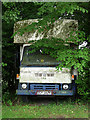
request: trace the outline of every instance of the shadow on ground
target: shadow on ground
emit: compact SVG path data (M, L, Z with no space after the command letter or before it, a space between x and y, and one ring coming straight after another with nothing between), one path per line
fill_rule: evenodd
M38 105L43 105L41 104L46 105L53 103L55 103L57 105L60 103L66 102L70 101L68 102L71 102L71 98L69 97L65 97L51 96L29 96L25 97L27 96L23 96L21 97L20 95L20 99L19 102L21 102L21 101L25 104Z

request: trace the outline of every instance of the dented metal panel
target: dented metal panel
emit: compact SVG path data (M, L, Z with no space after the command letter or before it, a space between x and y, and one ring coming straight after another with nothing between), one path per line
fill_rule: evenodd
M43 31L40 33L39 34L38 30L36 30L29 32L25 32L21 37L18 32L14 37L14 43L27 43L32 40L39 40L44 38L48 38L48 39L52 37L56 38L60 38L64 40L69 37L71 31L76 31L78 28L78 22L77 20L67 19L63 19L55 21L50 30L46 32L47 31ZM38 22L38 19L28 19L30 20L25 20L16 22L14 25L14 32L16 32L16 31L25 27L32 24L34 22Z
M24 82L29 83L71 83L71 77L70 70L67 68L63 68L61 69L63 70L58 72L55 67L21 67L20 70L20 83L26 83Z

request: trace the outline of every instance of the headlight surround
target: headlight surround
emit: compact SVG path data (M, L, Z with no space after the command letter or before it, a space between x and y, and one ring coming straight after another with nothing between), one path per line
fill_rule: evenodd
M27 84L23 83L25 84L22 84L22 88L25 89L27 88Z
M69 85L68 84L64 84L63 87L64 91L65 90L69 89Z

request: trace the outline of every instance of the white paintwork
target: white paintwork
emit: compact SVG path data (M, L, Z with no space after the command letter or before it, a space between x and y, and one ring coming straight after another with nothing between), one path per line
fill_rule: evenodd
M32 44L22 44L24 45L20 46L20 62L22 60L23 56L24 47L26 46L30 46Z
M57 72L55 67L20 67L20 81L18 82L22 83L26 83L24 82L29 83L71 83L71 77L70 70L67 68L63 68L63 70L58 72ZM43 77L37 76L39 77L35 76L35 73L46 73L44 74L50 73L54 73L54 76L47 76L46 74L46 77L42 76Z
M14 37L14 43L21 43L25 44L23 43L28 43L29 41L36 40L36 41L41 39L46 38L49 40L53 37L56 38L60 38L64 40L70 36L70 32L73 30L74 31L78 30L78 22L77 20L69 19L59 19L53 23L53 25L52 25L50 30L46 31L45 30L41 32L38 32L38 30L34 30L32 31L26 32L21 36L19 35L19 31ZM30 20L25 20L16 22L14 25L14 32L16 32L20 29L24 28L29 25L30 25L35 22L36 23L38 23L39 19L28 19ZM50 25L51 25L51 24L47 23ZM67 41L70 42L72 41Z
M70 70L67 68L63 68L61 69L63 70L58 72L55 67L20 67L20 78L19 76L20 81L18 82L23 83L71 83L71 77ZM22 60L24 48L26 46L30 46L30 44L23 44L22 48L21 46L20 49L20 60ZM46 76L42 75L41 77L39 76L34 75L37 73L46 74ZM51 74L51 73L55 75L53 76L47 76L47 74ZM77 71L73 71L74 75L76 72Z
M80 46L79 44L79 49L83 48L84 47L88 44L85 40Z
M23 46L20 46L20 62L22 60L23 54Z

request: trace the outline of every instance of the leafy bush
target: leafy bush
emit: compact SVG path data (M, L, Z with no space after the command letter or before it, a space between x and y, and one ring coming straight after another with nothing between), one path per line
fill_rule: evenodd
M2 96L2 100L4 104L7 103L5 102L10 100L10 94L8 90L6 93L5 91L3 95Z
M83 97L80 97L84 100L88 100L89 96L89 83L90 85L89 80L89 66L88 63L86 68L88 69L84 69L84 71L83 72L79 72L79 78L76 80L78 93L78 94Z

